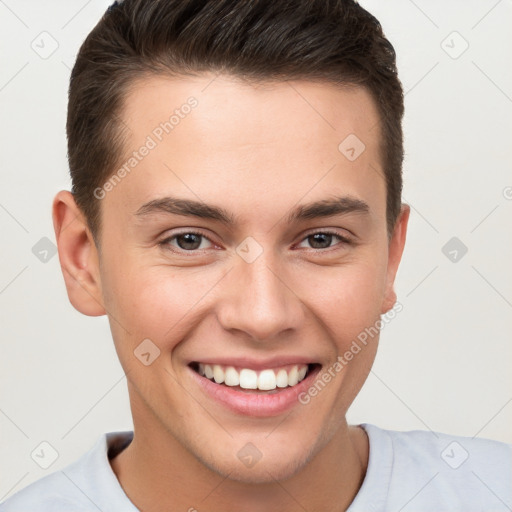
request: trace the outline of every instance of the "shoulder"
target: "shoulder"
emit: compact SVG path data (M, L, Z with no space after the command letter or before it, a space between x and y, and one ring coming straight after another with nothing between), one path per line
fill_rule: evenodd
M83 512L90 511L92 505L73 483L66 476L66 467L64 470L52 473L32 483L9 498L0 505L0 512L26 512L30 511L39 512L62 512L65 510L72 510L78 512Z
M388 430L384 432L390 437L395 458L395 466L399 469L402 464L413 464L417 469L431 472L431 468L438 469L441 473L458 478L458 475L468 475L475 472L497 476L501 475L509 477L512 473L512 444L483 438L458 436L444 433L422 430L416 430L403 432ZM511 483L510 478L507 483Z
M381 429L372 425L364 425L370 439L370 458L372 447L372 436L375 450L387 448L391 460L388 461L389 476L387 500L394 505L402 504L403 510L442 510L449 506L451 510L479 510L494 511L509 510L512 505L512 444L487 439L456 436L432 431L418 430L404 432ZM422 503L429 504L428 508L421 508Z
M32 483L0 504L0 512L62 512L67 509L76 512L85 512L103 510L116 510L131 511L135 509L123 492L112 470L108 461L109 454L123 449L132 440L133 432L114 432L101 435L92 448L73 463Z

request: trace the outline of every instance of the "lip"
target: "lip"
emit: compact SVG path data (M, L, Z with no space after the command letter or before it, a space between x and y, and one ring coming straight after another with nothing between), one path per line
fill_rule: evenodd
M192 377L206 395L224 407L238 414L251 417L270 417L279 415L300 404L298 399L298 395L306 391L310 386L315 377L321 369L321 365L315 365L304 379L294 386L281 389L274 393L258 392L244 392L221 384L217 384L202 376L189 366L188 369ZM276 363L274 367L281 366ZM233 359L228 364L232 365ZM271 368L269 365L263 368ZM236 364L240 364L239 359ZM249 366L249 368L254 368L254 366ZM219 362L218 364L227 364ZM295 358L294 362L298 362Z

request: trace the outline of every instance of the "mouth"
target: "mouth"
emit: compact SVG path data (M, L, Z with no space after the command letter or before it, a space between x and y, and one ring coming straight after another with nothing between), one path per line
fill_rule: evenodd
M195 361L188 364L193 377L207 395L222 405L235 412L248 416L274 416L283 412L298 404L298 396L309 387L314 377L321 369L321 365L317 363L300 363L283 365L278 367L268 367L250 368L239 366Z
M292 387L303 381L317 364L302 364L288 365L277 368L268 368L257 371L249 368L242 368L217 364L208 364L195 362L190 365L193 370L201 376L217 384L235 388L241 391L252 392L258 391L277 392L281 389Z

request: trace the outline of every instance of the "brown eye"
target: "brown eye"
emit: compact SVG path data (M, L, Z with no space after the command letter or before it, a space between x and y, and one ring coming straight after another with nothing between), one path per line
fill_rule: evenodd
M331 244L333 237L333 235L326 233L318 233L313 235L309 235L307 238L312 248L319 249L328 248Z
M202 243L205 241L211 243L206 236L201 233L193 232L183 232L169 237L158 244L170 250L193 252L199 249L209 248Z
M176 240L177 244L181 249L186 250L193 250L198 249L201 244L201 236L193 233L187 233L176 236Z
M351 240L337 233L326 231L321 231L323 232L318 232L307 235L303 240L302 243L307 242L310 248L320 250L325 249L329 249L338 245L351 245ZM337 240L342 243L332 244L332 242Z

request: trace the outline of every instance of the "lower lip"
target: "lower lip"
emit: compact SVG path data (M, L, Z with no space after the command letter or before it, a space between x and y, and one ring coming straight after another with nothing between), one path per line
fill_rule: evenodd
M298 396L309 388L314 377L320 370L320 367L315 367L302 381L294 386L285 388L278 388L277 392L270 394L263 392L243 392L225 385L217 384L202 376L189 367L193 377L208 396L234 412L247 416L258 417L267 417L276 416L291 409L295 405L300 404Z

